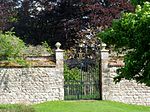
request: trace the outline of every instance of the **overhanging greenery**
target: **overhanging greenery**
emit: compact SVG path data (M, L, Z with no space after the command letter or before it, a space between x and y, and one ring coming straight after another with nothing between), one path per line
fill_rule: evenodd
M125 13L123 14L121 19L117 20L114 20L112 27L101 33L100 33L99 37L106 43L109 45L114 45L116 49L117 48L122 48L127 50L128 51L126 55L125 56L124 63L125 61L125 66L118 70L118 74L115 78L115 82L118 82L123 78L130 80L133 79L140 83L144 83L149 86L150 86L150 4L149 2L145 2L143 6L138 5L135 11L135 13Z

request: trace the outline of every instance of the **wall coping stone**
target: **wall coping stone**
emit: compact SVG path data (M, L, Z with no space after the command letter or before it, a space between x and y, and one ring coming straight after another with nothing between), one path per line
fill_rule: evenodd
M108 67L123 67L125 65L123 61L113 61L115 62L110 62L108 63Z

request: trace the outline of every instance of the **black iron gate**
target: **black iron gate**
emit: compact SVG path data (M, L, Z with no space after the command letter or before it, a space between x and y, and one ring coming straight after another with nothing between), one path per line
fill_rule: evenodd
M95 59L94 61L94 59L84 58L86 59L78 60L79 64L80 76L79 80L69 80L65 81L64 86L65 101L66 100L88 100L101 99L101 84L100 67L100 61Z

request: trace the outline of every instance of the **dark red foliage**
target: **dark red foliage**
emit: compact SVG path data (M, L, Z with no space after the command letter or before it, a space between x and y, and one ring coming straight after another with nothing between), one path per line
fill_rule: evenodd
M129 11L133 11L134 9L132 5L126 0L105 0L105 2L101 3L100 2L96 2L92 4L87 4L87 5L82 7L82 9L83 13L88 10L90 11L90 14L89 15L91 24L98 26L110 26L113 19L116 19L120 17L121 12ZM86 1L88 0L83 0Z
M91 36L94 36L96 32L100 31L100 30L105 28L111 26L112 20L120 17L121 12L129 11L133 11L134 9L133 7L128 0L24 0L22 3L21 8L18 9L19 13L18 14L18 21L15 25L15 30L18 36L23 37L23 38L27 43L38 44L45 40L52 44L53 46L56 41L60 41L66 48L73 46L76 43L84 38L87 34L91 33ZM92 30L90 33L88 29Z
M4 31L10 28L11 26L11 25L13 18L15 15L14 6L15 8L15 2L7 0L0 0L0 30Z

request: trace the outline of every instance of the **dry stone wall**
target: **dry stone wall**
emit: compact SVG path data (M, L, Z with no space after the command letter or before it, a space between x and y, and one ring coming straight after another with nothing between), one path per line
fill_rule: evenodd
M107 73L103 73L103 88L104 90L103 95L103 99L105 100L109 100L122 102L130 104L146 105L150 105L150 87L148 87L143 84L139 84L134 81L123 80L119 83L115 84L113 81L114 76L116 76L116 69L118 69L118 67L109 67Z
M57 68L0 68L0 102L1 104L14 103L37 103L46 101L57 100L62 100L64 99L63 78L63 74L61 70Z

